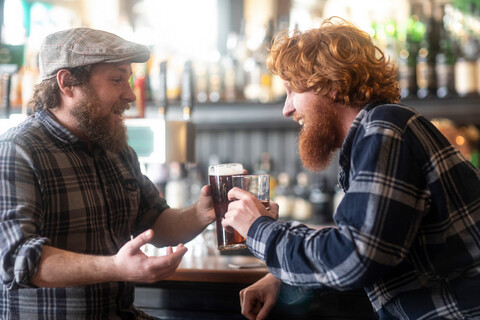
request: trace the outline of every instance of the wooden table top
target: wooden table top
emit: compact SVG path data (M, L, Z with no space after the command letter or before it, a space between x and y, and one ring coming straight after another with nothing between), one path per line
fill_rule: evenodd
M184 257L179 267L174 275L166 279L172 281L212 282L231 283L254 283L268 273L265 263L255 257L251 256L207 256L205 257Z

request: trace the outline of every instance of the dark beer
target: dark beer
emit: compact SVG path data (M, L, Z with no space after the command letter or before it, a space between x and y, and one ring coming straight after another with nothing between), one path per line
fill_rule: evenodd
M228 230L224 229L221 223L225 213L228 211L228 205L230 202L228 199L228 191L233 188L232 175L243 174L243 168L241 164L221 164L223 165L211 166L209 169L209 182L212 192L212 196L216 218L216 223L218 247L219 250L239 249L246 248L246 239L241 236L235 229Z

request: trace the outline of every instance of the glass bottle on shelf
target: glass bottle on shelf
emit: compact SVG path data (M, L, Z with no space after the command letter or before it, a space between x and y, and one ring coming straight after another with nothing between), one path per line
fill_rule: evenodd
M312 204L309 199L310 194L309 185L309 178L306 172L299 172L296 177L296 183L293 188L294 194L295 195L294 206L292 216L295 220L306 221L311 221L313 214L313 209Z
M273 101L272 75L267 66L266 59L268 55L268 50L270 49L275 30L274 21L270 19L267 26L265 36L257 54L260 67L261 76L260 77L260 93L259 100L263 103L267 103Z
M220 54L217 52L212 52L208 66L208 91L209 89L208 97L209 101L214 103L219 102L222 94L222 74L220 60Z
M420 10L418 4L412 4L411 14L407 20L404 30L401 37L404 37L404 46L399 53L398 63L399 81L402 99L412 97L416 97L417 91L417 78L416 71L417 57L420 45L420 42L424 35L425 31L425 27L418 17Z
M435 69L437 85L437 91L436 93L439 98L448 98L455 94L455 82L454 71L455 57L452 46L452 42L453 42L444 26L443 20L444 16L444 5L437 5L434 9L434 13L439 31L439 50L435 58Z
M478 47L474 39L469 34L460 40L460 55L457 57L454 69L455 85L455 90L460 97L468 97L475 96L477 88L476 83L476 63L478 51Z
M252 101L258 101L263 103L267 103L273 101L272 79L272 75L268 69L266 64L266 60L273 36L275 30L273 20L269 20L268 24L265 29L263 40L251 53L249 57L245 61L244 65L245 77L245 87L244 94L246 99Z
M285 220L291 218L293 212L294 200L295 199L292 188L290 182L290 177L288 173L282 171L277 177L278 184L275 189L275 196L273 200L279 205L279 213L278 211L279 219Z
M328 190L327 186L327 182L325 177L319 177L312 186L310 192L309 199L313 206L314 222L317 224L327 224L333 222L332 213L332 199L331 195Z
M223 86L223 95L222 100L229 102L233 102L237 100L237 87L236 83L237 79L236 75L237 69L237 62L234 55L234 50L238 43L238 35L235 33L230 33L227 37L227 42L226 44L227 52L222 58L222 64Z
M205 61L200 59L195 61L194 65L195 81L194 85L195 87L195 95L196 101L200 103L204 103L208 101L208 84L209 80L208 75L208 63Z
M436 85L437 85L435 69L435 62L436 56L439 50L439 43L438 30L434 16L432 11L433 1L425 2L425 8L424 12L428 18L426 25L426 33L421 42L420 48L418 52L417 61L417 84L418 88L417 92L417 96L422 99L436 95Z

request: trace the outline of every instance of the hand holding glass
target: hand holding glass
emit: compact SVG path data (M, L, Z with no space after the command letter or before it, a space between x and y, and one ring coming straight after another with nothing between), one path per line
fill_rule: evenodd
M253 195L268 209L270 205L270 180L268 174L255 174L251 175L237 175L232 177L233 181L233 186L240 188L249 192Z
M209 182L211 187L213 204L216 216L216 225L218 245L218 250L229 250L246 248L246 239L241 236L236 230L232 229L232 232L223 228L222 224L222 220L225 214L228 210L228 205L230 202L228 198L228 193L233 186L232 177L234 175L241 175L243 172L243 168L242 164L236 163L229 163L225 164L220 164L209 167Z

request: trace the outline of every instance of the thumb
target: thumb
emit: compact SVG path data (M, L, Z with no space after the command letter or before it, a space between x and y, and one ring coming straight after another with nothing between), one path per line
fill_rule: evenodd
M133 250L137 250L141 248L144 245L148 243L152 240L154 233L152 229L148 229L130 241L130 249Z
M275 301L270 298L267 298L264 303L261 309L258 313L257 318L257 320L262 320L267 318L270 312L274 306L275 305Z
M211 187L208 185L204 185L201 190L201 195L205 197L207 197L211 195Z

